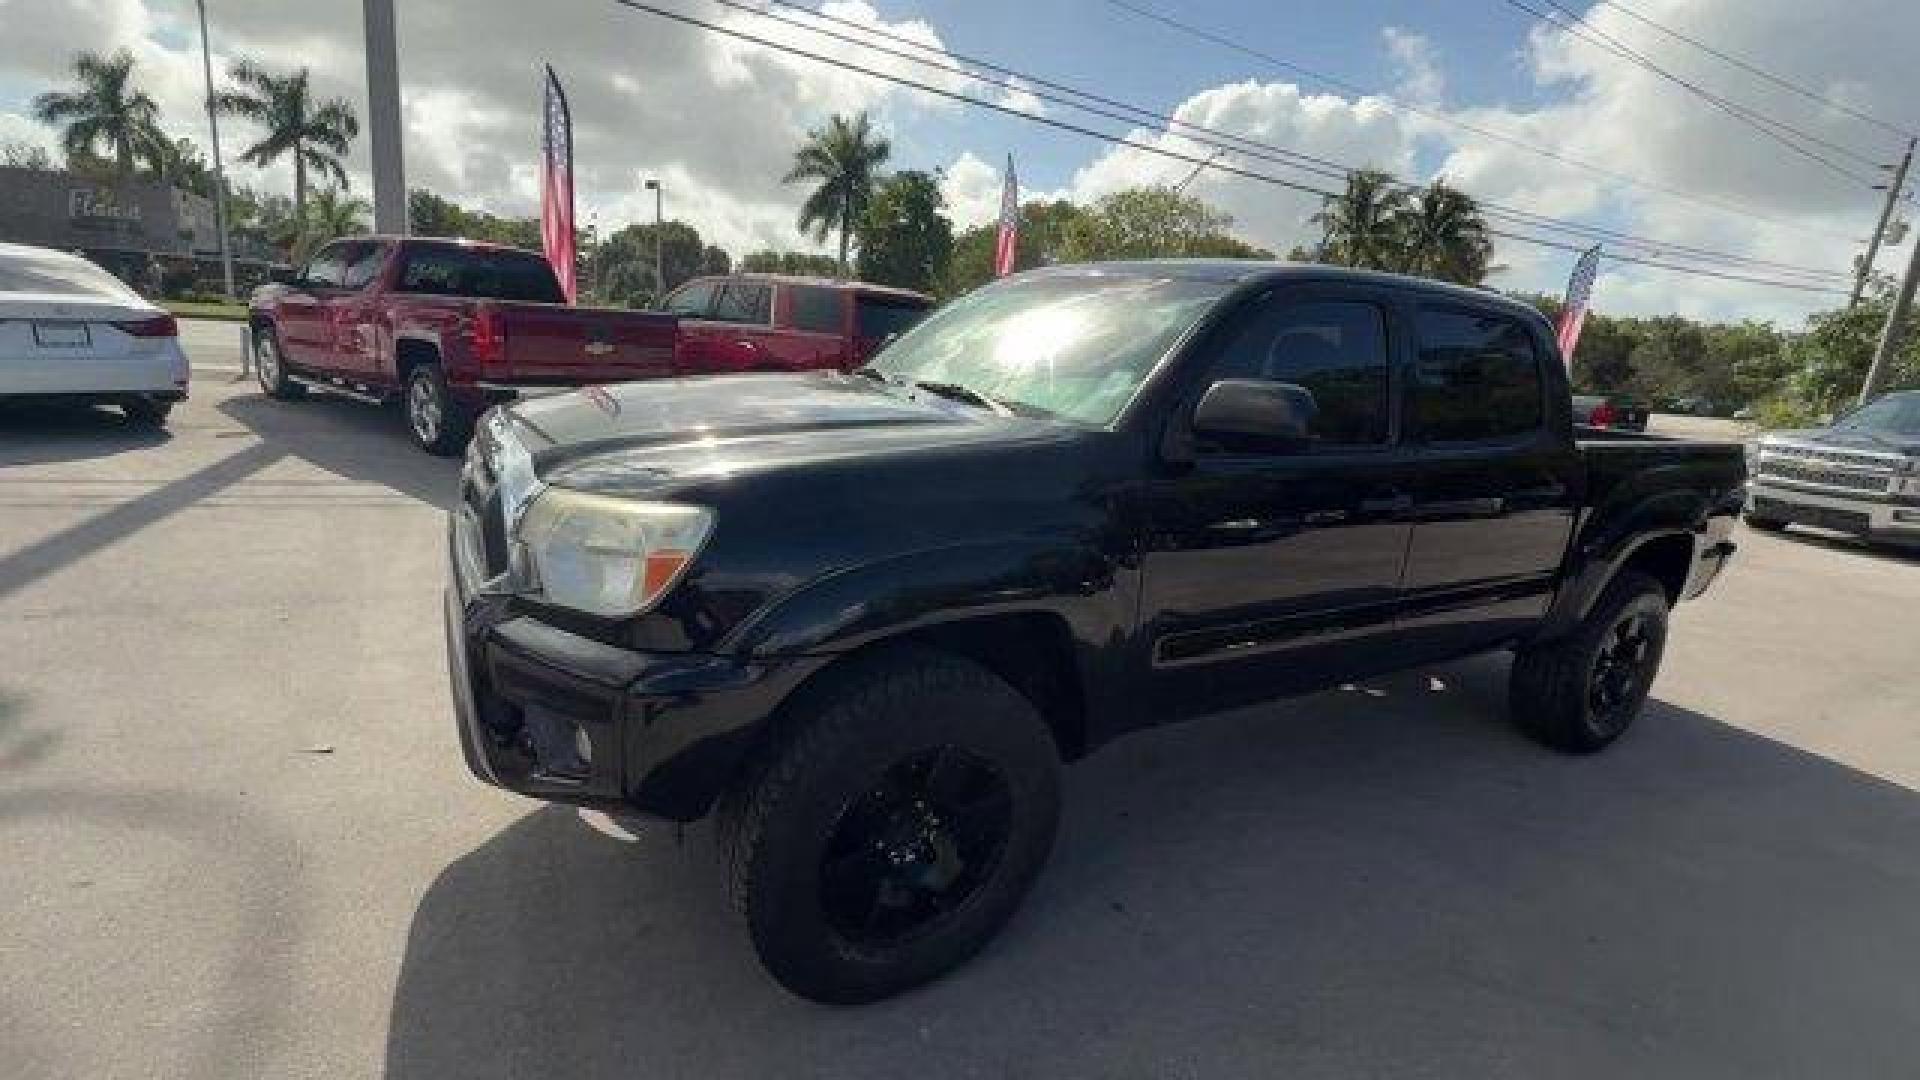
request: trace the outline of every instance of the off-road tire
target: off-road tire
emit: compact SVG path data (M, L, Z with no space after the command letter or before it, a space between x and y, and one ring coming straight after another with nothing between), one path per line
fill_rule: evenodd
M1569 753L1596 753L1623 735L1639 715L1658 671L1667 634L1668 599L1662 584L1644 573L1629 570L1621 572L1608 586L1577 630L1553 641L1521 649L1516 655L1510 678L1510 705L1513 718L1521 729L1544 745ZM1640 619L1646 635L1645 650L1626 689L1611 709L1596 706L1596 673L1609 644L1628 619Z
M882 999L937 978L972 958L1009 920L1049 855L1059 817L1059 755L1050 731L1031 702L999 677L963 657L927 649L900 647L851 660L808 685L775 721L772 736L716 810L716 836L731 903L744 920L757 955L774 978L796 995L825 1003L852 1004ZM997 771L1010 797L1003 847L972 891L902 941L880 945L851 940L834 928L824 877L829 844L858 801L874 794L898 762L954 750Z

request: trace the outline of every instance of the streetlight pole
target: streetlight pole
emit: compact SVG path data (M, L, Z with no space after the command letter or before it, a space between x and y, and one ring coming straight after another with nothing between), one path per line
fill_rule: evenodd
M644 184L645 189L654 191L656 207L654 243L656 286L655 304L657 308L663 303L666 291L666 284L664 280L663 239L662 187L657 179L647 179Z
M213 165L215 176L215 210L223 274L224 294L229 301L236 299L236 289L229 238L227 195L211 65L205 0L197 0L199 24L202 43L203 65L206 93L206 107L210 129Z
M368 97L368 127L374 202L375 231L401 235L409 232L406 201L394 7L393 0L363 0L363 10Z

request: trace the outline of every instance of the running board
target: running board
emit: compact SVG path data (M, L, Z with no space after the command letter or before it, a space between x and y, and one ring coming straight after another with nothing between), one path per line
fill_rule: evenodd
M371 404L384 404L390 400L389 395L374 390L362 384L352 383L341 380L290 374L286 377L291 381L312 389L349 398Z

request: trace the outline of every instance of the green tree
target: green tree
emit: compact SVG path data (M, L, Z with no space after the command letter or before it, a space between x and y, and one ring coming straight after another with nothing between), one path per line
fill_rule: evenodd
M291 251L292 262L302 262L321 245L335 238L367 232L366 218L371 209L364 200L345 195L341 189L326 187L314 191L302 213L298 215L299 230Z
M43 172L53 171L52 159L44 147L23 140L9 139L0 142L0 167Z
M71 68L80 85L78 91L47 91L33 98L34 116L42 122L62 128L62 147L69 157L91 158L97 147L104 147L119 177L130 177L140 161L157 167L162 163L166 141L158 126L158 107L152 98L133 84L134 55L124 47L107 57L88 50L75 55Z
M795 276L832 277L838 268L833 257L817 253L763 249L748 253L740 262L739 268L742 272L779 274Z
M431 237L460 238L467 235L467 215L460 206L426 189L414 188L408 190L407 200L409 225L414 234Z
M1791 344L1792 394L1813 414L1833 412L1853 402L1863 383L1892 304L1891 283L1875 282L1875 288L1856 305L1809 316L1806 331ZM1901 387L1920 384L1920 312L1911 312L1903 332L1904 347L1894 359L1886 386Z
M1401 272L1468 285L1479 285L1487 276L1493 252L1492 238L1476 199L1436 178L1398 211L1396 227Z
M589 258L589 272L598 296L606 302L629 307L654 306L670 291L694 277L729 272L731 260L724 250L704 243L697 229L677 219L663 223L661 257L665 281L655 281L655 226L652 222L631 224L607 236L595 246Z
M350 103L341 97L317 102L310 92L310 70L304 67L289 75L276 75L246 59L231 65L228 75L241 89L220 92L214 99L219 110L251 121L265 129L265 136L241 152L240 159L263 168L289 156L294 166L294 206L296 216L302 216L306 207L309 169L329 177L343 190L349 183L342 161L358 131L358 122Z
M920 171L904 171L885 178L878 186L858 226L858 276L864 281L929 292L950 258L954 242L951 223L943 213L945 202L934 175Z
M203 154L193 140L183 137L170 141L163 141L159 157L151 170L154 176L176 187L210 199L215 195L215 177Z
M1015 271L1063 262L1068 234L1083 213L1082 209L1065 199L1051 202L1030 202L1021 207L1015 254ZM998 224L990 224L965 231L957 236L946 268L936 282L936 292L945 298L960 295L993 279Z
M1322 208L1311 220L1322 227L1324 259L1338 264L1380 270L1393 270L1399 265L1404 227L1403 213L1409 202L1403 186L1385 171L1364 169L1349 172L1343 192L1325 198Z
M1063 253L1065 261L1186 257L1271 258L1271 253L1249 246L1226 233L1233 219L1196 198L1185 196L1166 187L1143 187L1122 190L1103 197L1068 225Z
M839 234L838 272L845 277L850 247L857 225L863 218L880 171L892 153L890 141L872 132L867 114L863 111L850 121L836 113L825 127L813 130L795 154L794 163L782 182L790 183L809 182L815 185L802 204L797 225L818 243L823 243L837 230Z

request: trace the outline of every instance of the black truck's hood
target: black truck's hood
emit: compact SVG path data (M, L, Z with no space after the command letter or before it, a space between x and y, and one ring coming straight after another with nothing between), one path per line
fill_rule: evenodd
M986 410L835 372L798 374L750 374L601 386L518 403L510 412L542 480L568 487L611 492L644 492L682 478L732 476L803 465L813 461L1063 438L1071 429L1044 420L998 416Z
M1769 433L1762 442L1780 441L1850 450L1920 456L1920 439L1899 437L1886 434L1871 435L1863 431L1834 427L1776 431Z

